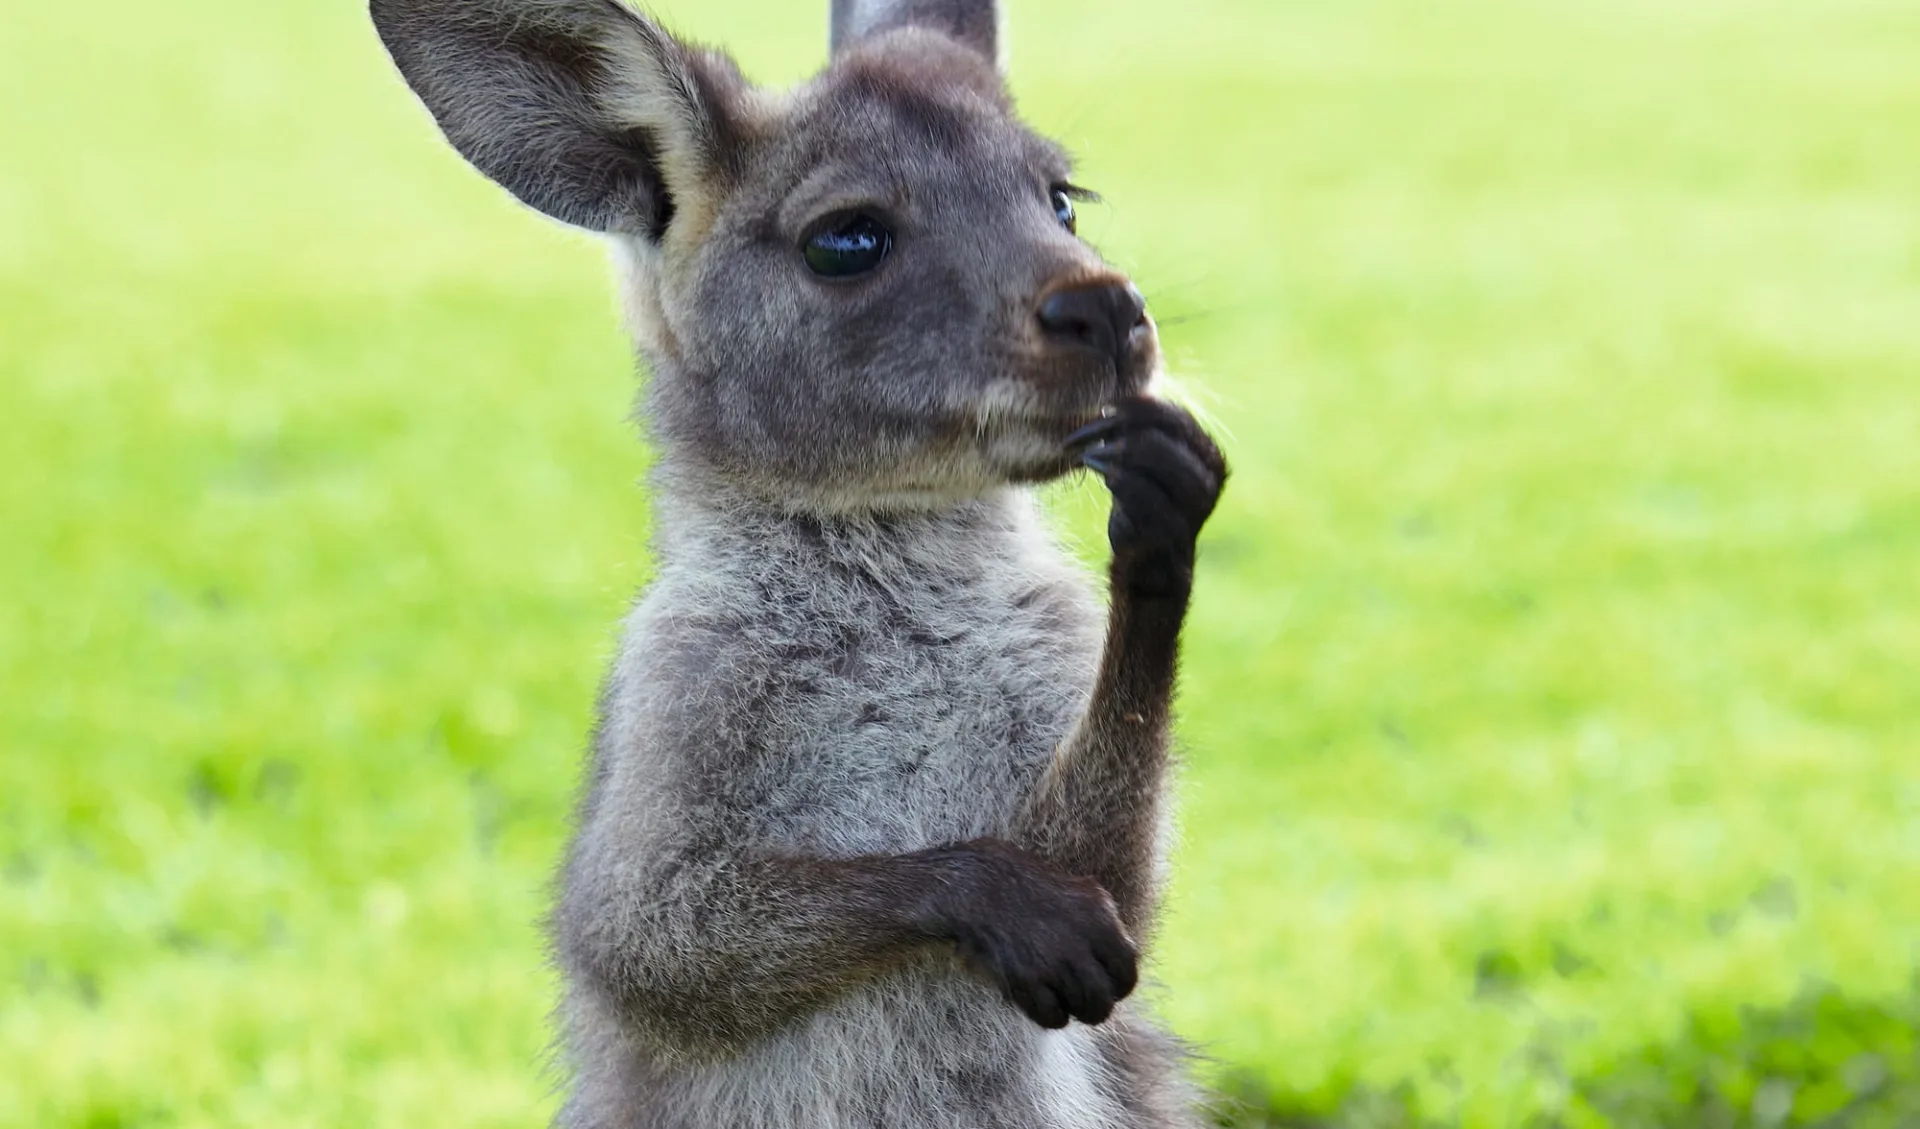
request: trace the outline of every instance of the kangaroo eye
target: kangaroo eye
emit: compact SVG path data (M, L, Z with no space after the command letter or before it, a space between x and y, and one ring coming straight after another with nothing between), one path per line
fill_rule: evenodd
M815 274L830 278L843 278L868 272L877 267L891 250L892 234L880 221L865 213L852 213L831 219L821 228L808 237L803 247L803 255L809 267Z
M1050 190L1051 201L1056 217L1063 227L1071 233L1077 233L1077 220L1073 201L1065 190L1057 187Z

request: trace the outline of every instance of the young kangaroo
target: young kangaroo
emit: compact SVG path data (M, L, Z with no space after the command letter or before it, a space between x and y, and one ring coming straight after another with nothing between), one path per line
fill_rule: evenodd
M611 239L638 347L652 373L643 413L656 446L657 574L632 614L610 676L552 930L568 993L560 1012L572 1084L557 1124L575 1129L1158 1129L1199 1124L1178 1045L1133 1004L1137 945L1150 931L1163 855L1170 695L1200 529L1224 484L1224 460L1190 415L1147 394L1159 347L1139 293L1076 237L1067 158L1017 119L996 62L999 18L993 0L833 0L830 65L791 94L756 89L722 55L682 44L616 0L372 0L372 16L399 69L461 154L528 205ZM1108 609L1044 532L1029 487L1083 466L1100 474L1113 494Z

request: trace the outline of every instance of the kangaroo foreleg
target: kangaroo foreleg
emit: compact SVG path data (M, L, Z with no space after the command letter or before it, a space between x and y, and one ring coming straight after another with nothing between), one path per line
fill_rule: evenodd
M1109 524L1111 605L1103 659L1087 710L1061 746L1024 807L1016 839L1069 873L1091 877L1111 893L1128 928L1138 931L1148 921L1154 899L1154 872L1169 747L1169 722L1179 637L1192 589L1197 535L1216 504L1228 471L1218 448L1187 412L1163 401L1134 398L1069 442L1086 445L1080 459L1104 478L1114 497Z

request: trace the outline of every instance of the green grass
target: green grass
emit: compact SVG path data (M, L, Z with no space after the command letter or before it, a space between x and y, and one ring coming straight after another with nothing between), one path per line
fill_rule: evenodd
M1084 179L1110 197L1082 225L1153 294L1173 359L1225 430L1238 473L1207 541L1184 694L1186 837L1156 961L1164 1008L1274 1124L1920 1125L1920 31L1910 1L1195 0L1159 27L1143 0L1014 0L1016 83L1031 117L1085 154ZM647 570L644 454L625 419L634 384L597 249L519 211L447 153L387 68L356 3L23 4L0 37L0 1013L0 1124L23 1127L532 1125L552 1107L541 1069L552 986L536 929L611 625ZM676 0L664 14L778 81L818 63L823 3ZM1063 519L1092 547L1100 499L1067 491Z

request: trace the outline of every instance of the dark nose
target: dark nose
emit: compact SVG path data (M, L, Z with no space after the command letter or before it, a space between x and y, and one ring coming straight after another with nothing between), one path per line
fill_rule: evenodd
M1039 307L1038 318L1049 339L1062 344L1085 347L1121 365L1134 347L1134 332L1145 324L1145 298L1129 283L1102 282L1058 290L1046 297Z

